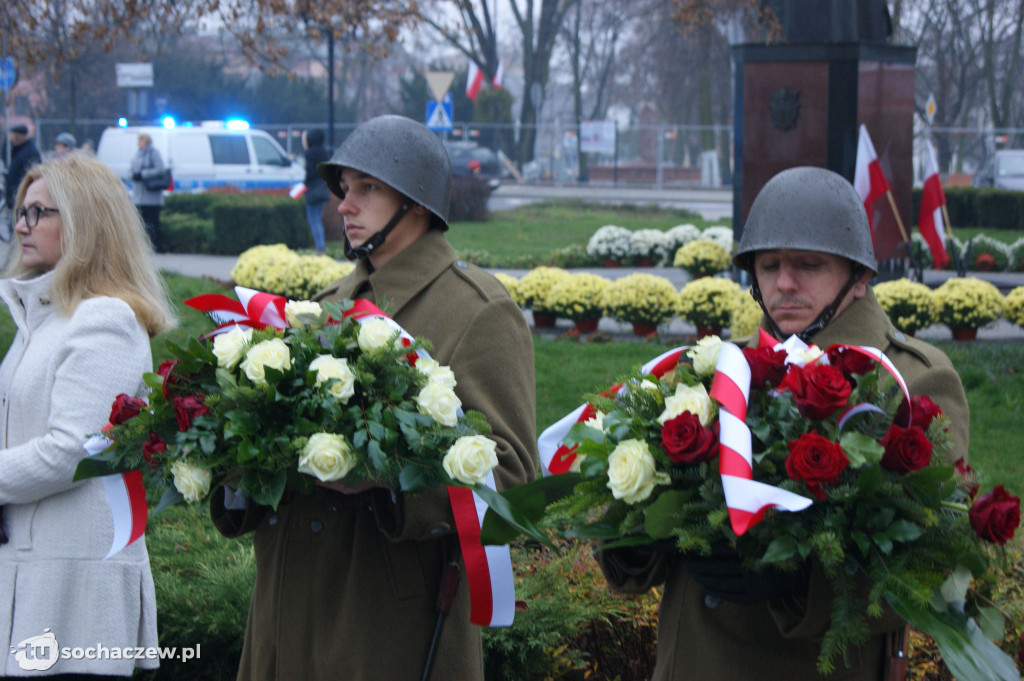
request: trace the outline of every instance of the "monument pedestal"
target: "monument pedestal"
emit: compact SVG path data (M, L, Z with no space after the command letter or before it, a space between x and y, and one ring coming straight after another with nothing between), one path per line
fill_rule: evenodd
M860 123L866 125L882 167L890 181L897 209L909 234L912 223L912 168L915 48L863 42L839 43L833 42L772 45L739 45L734 47L735 70L734 107L735 150L734 203L733 211L736 239L740 237L749 209L760 188L775 174L790 167L806 165L828 168L854 181ZM882 259L903 254L899 230L889 201L883 196L874 207L874 244L877 258Z

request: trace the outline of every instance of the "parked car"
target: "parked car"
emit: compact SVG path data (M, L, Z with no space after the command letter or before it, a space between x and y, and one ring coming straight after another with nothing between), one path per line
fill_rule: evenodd
M1014 149L1010 150L997 150L974 176L973 181L974 187L990 187L1013 190L1024 191L1024 149Z
M137 150L137 136L143 132L150 135L165 164L172 169L175 191L204 191L213 187L232 186L242 191L265 189L286 190L305 178L304 168L292 160L270 134L262 130L230 128L218 122L190 126L186 125L169 128L157 126L111 127L102 133L97 149L97 157L115 171L126 183L130 183L130 163Z
M453 178L464 177L475 177L486 181L492 190L498 188L501 183L502 171L501 164L496 154L488 148L472 142L446 141L445 146L449 155Z

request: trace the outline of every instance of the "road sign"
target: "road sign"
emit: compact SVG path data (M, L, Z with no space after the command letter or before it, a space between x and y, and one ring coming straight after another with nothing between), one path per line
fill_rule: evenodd
M118 87L138 88L149 87L153 87L153 67L152 63L117 63L115 67Z
M937 107L935 99L933 94L930 94L927 103L926 107L926 111L927 119L930 126L933 122Z
M452 96L450 92L447 92L440 102L436 101L428 101L426 108L426 126L431 130L435 132L451 132L453 128L452 121L453 116L452 101Z
M447 93L454 78L454 72L450 71L428 71L425 75L426 80L435 100L442 101L443 97Z
M5 57L0 62L0 90L10 91L17 82L18 74L13 57Z

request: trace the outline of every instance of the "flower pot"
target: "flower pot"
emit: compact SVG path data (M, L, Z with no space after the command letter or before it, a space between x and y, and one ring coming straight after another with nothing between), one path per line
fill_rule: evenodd
M578 333L582 334L589 333L593 333L597 331L599 320L599 318L588 318L588 319L575 320L575 328Z
M533 311L533 316L534 326L537 328L554 328L558 316L553 313Z
M991 254L983 253L978 256L975 262L975 270L983 272L990 272L995 270L995 259Z
M642 257L637 259L637 267L653 267L654 263L653 259L649 258Z
M977 329L973 327L956 327L952 329L953 339L959 341L972 341L977 339Z
M722 330L722 326L702 326L698 325L697 328L696 339L699 340L705 337L714 335L721 337Z
M657 334L657 324L646 322L633 322L633 333L638 336L643 337L648 337Z
M609 268L616 268L621 267L621 261L613 259L607 258L604 261L604 267Z

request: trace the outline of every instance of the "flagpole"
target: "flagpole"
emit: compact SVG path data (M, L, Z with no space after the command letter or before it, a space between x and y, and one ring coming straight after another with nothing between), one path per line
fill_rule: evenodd
M923 283L923 274L921 266L918 262L914 255L911 242L899 213L892 193L891 188L887 188L886 193L891 209L895 218L904 244L906 248L908 258L916 274L918 281Z

